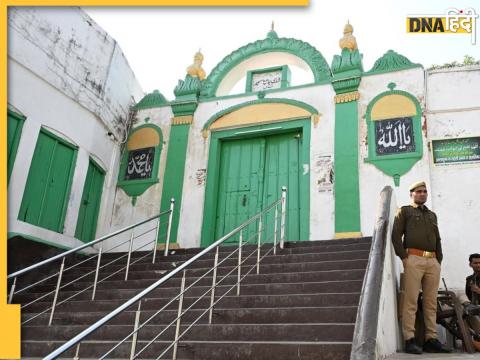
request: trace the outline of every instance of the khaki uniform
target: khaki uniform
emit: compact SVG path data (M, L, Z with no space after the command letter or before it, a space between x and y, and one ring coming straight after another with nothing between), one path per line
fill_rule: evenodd
M402 314L402 330L405 341L413 338L415 334L415 319L417 308L417 302L420 288L423 292L423 307L425 327L425 340L437 338L436 325L437 295L440 278L440 264L443 258L436 214L424 206L414 204L401 207L396 214L392 234L392 241L396 254L402 259L407 258L407 264L404 273L405 285L403 306L401 310ZM436 257L427 257L409 254L406 249L414 249L436 253Z

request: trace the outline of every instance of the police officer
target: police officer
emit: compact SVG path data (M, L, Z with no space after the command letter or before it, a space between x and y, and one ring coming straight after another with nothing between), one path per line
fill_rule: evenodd
M405 341L405 352L415 354L421 354L422 350L415 342L415 319L417 308L417 300L421 287L423 292L423 306L425 329L425 342L422 351L446 353L451 351L438 341L436 328L437 294L440 277L441 263L443 256L436 214L426 207L427 193L426 183L422 181L412 184L409 189L412 201L411 205L401 207L395 217L392 233L392 240L396 255L400 257L403 263L405 284L404 299L402 311L402 330Z

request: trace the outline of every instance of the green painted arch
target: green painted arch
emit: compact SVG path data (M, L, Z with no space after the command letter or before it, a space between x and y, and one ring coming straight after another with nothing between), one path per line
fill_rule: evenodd
M310 105L304 102L296 100L291 99L277 98L263 98L238 104L218 112L210 117L203 127L201 131L208 130L213 123L220 118L225 115L242 108L245 107L258 104L274 103L287 104L296 106L304 109L308 111L313 115L318 115L319 113L317 109Z
M207 98L215 96L220 83L227 74L235 67L243 61L253 56L270 52L286 52L294 55L305 61L311 69L314 76L314 83L322 83L331 82L332 77L330 67L321 53L313 46L306 42L291 38L278 38L275 33L273 36L269 33L268 38L250 43L234 51L228 55L218 64L215 67L204 81L201 92L201 96Z

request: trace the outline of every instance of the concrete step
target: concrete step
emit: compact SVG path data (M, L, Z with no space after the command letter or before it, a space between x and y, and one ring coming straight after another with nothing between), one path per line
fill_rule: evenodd
M254 308L226 309L219 307L214 308L213 315L213 323L218 324L251 324L255 323L266 324L299 323L354 323L356 318L357 306L332 306L330 307L302 307ZM55 312L52 325L89 325L101 319L107 312ZM111 320L108 324L117 325L130 325L134 324L135 316L136 311L125 311ZM160 313L152 320L152 325L168 324L177 317L177 310L165 310ZM189 324L203 314L204 309L194 309L187 312L182 319L182 323ZM49 318L49 314L43 314L32 321L30 325L44 325L48 323ZM141 322L145 321L155 314L155 311L149 310L141 311ZM208 322L208 315L204 315L198 322L204 324ZM22 315L22 320L26 320L32 316L37 315L34 313Z
M314 281L357 280L363 280L365 269L360 268L346 271L342 270L313 271L307 272L284 273L262 274L248 274L241 283L289 283L306 281L309 282ZM139 275L137 279L129 275L129 280L125 281L124 278L117 280L109 280L102 282L98 287L102 289L144 289L160 278L160 274L156 272L146 272L136 272L135 275ZM92 281L79 281L62 289L63 290L80 290L92 285ZM181 283L181 273L165 282L165 286L174 287L179 287ZM37 292L47 292L53 290L53 283L46 285L38 286L33 289ZM223 280L223 284L232 284L237 282L237 274L229 276ZM198 282L199 285L211 285L213 280L212 276L206 276ZM187 276L186 281L186 285L190 284L199 278Z
M291 360L295 359L310 360L346 360L350 359L351 342L347 342L269 341L181 341L178 348L178 360L184 360L188 359L203 360L221 359L238 360ZM41 341L23 341L22 346L22 358L35 357L41 357L59 347L64 342L58 341L49 342ZM100 342L89 341L83 343L80 347L79 357L84 360L89 359L98 359L100 354L106 353L116 343L104 341ZM156 359L169 343L158 341L151 345L146 351L141 354L141 359ZM118 347L108 358L123 359L128 359L130 355L131 343L127 342ZM75 353L75 349L70 349L58 359L71 359ZM139 340L136 349L140 350L146 343ZM164 359L171 359L171 351L169 351Z
M182 338L186 340L207 341L346 341L351 341L353 335L354 323L318 323L296 324L257 324L229 324L193 325L190 329ZM84 325L71 325L39 326L27 325L22 328L23 336L31 340L54 341L67 341L85 329ZM88 336L86 339L99 341L123 339L133 331L133 325L104 325ZM167 341L173 339L175 335L175 325L167 327L160 325L145 325L138 333L138 339L148 341L161 334L158 339ZM179 329L182 334L187 328L187 324Z
M224 297L219 304L222 308L262 308L285 307L308 307L312 306L316 307L329 306L358 306L360 292L351 292L349 293L318 293L302 294L260 295L243 295L237 296L233 293ZM88 300L73 301L69 301L59 305L56 311L63 312L69 311L78 312L90 312L94 307L96 311L111 311L126 302L125 301L116 299L117 300L97 300L93 302ZM159 298L147 297L142 302L142 309L147 310L157 310L169 302L172 298ZM38 302L22 310L23 313L41 312L50 307L51 302ZM210 299L206 296L197 303L198 308L208 308ZM198 297L184 297L184 306L187 307L195 301ZM169 305L168 309L174 309L179 305L175 302Z

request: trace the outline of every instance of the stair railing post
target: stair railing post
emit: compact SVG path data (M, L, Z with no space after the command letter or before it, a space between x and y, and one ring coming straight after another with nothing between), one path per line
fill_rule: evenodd
M286 203L287 189L284 185L282 188L281 207L281 216L280 237L280 248L283 249L284 247L285 237L286 217Z
M241 272L241 266L242 252L243 232L243 228L240 232L239 238L238 259L238 263L237 282L237 296L241 295L240 294L240 290Z
M157 244L159 236L160 230L160 215L157 220L156 226L155 237L153 243L153 253L152 264L154 264L156 259L157 248Z
M170 204L170 210L168 224L167 232L167 236L165 246L164 256L168 256L169 247L170 239L172 224L173 215L175 203L175 199L173 198L172 197Z
M133 228L131 233L129 245L129 249L128 253L126 270L125 277L125 281L129 280L128 279L129 270L131 258L131 254L132 252L135 228Z
M257 275L259 274L260 270L260 259L261 241L261 237L263 229L262 226L262 215L260 215L259 219L258 228L257 247L257 256L256 271Z
M277 221L278 215L278 205L279 204L275 205L274 220L274 241L273 250L273 254L276 255L277 239L277 235L278 219Z
M75 354L73 358L73 360L79 360L80 358L79 359L79 354L81 342L79 344L78 342L76 349Z
M185 284L186 270L184 270L182 279L181 284L179 303L178 309L176 326L175 335L174 345L172 357L172 360L176 360L177 358L178 343L179 333L180 335L181 315L182 311L184 294Z
M103 244L100 248L98 255L94 282L92 296L92 302L95 298L96 290L98 279L100 266L102 254L103 246Z
M52 324L53 316L54 314L57 301L61 283L62 278L63 274L64 267L65 261L65 257L62 258L62 262L61 264L58 278L56 287L50 315L48 326L50 326Z
M209 324L212 324L213 310L215 296L215 292L217 275L217 271L219 252L219 248L217 245L216 250L214 264L213 275L212 286L210 303L209 318Z
M134 359L135 355L136 345L137 344L138 330L140 320L141 308L141 301L140 299L137 310L135 314L134 331L132 339L132 342L130 356L130 360Z
M16 285L17 277L15 277L13 281L13 283L11 287L8 300L8 304L11 304L12 302L15 289Z

